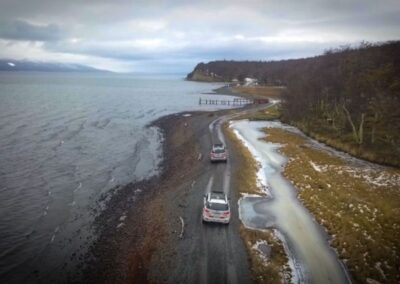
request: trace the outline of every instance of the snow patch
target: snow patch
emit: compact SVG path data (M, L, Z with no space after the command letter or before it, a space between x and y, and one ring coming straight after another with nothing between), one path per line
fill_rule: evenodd
M290 268L292 272L291 279L291 283L305 283L304 279L303 272L301 268L301 264L297 262L293 254L290 250L287 244L287 242L284 236L278 230L274 230L274 233L277 238L282 242L284 249L285 252L288 258L288 265Z
M240 193L242 197L263 197L261 195L255 194L244 193Z
M271 248L266 240L257 240L255 244L252 247L252 249L256 251L258 256L262 259L263 263L264 261L266 265L270 257L271 252Z
M314 162L311 161L309 162L311 166L312 166L314 170L318 172L322 172L322 171L321 167L314 163Z
M242 143L250 152L253 157L256 161L259 167L258 172L257 170L256 177L257 187L261 189L262 192L268 195L270 195L270 193L267 180L265 174L266 167L266 163L260 156L255 148L241 135L237 129L233 129L233 131L236 136ZM232 128L232 123L231 121L230 127Z

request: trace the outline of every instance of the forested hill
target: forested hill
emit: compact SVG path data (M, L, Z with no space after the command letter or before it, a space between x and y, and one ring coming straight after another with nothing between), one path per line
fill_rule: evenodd
M214 61L207 63L199 63L192 72L187 75L187 80L200 81L208 81L229 82L236 79L236 80L243 81L246 77L257 78L259 83L266 84L285 84L290 71L297 66L318 60L320 56L312 58L290 60L272 61L267 62L263 61L229 61L225 60L221 61Z
M320 67L325 68L325 64L342 64L350 58L354 56L361 56L374 57L374 59L379 61L381 59L392 61L399 55L400 49L400 41L393 41L385 43L372 45L373 44L363 43L357 48L342 47L338 49L327 50L324 55L308 58L273 61L230 61L226 60L214 61L207 63L199 63L192 72L187 75L187 79L197 81L217 81L224 82L236 79L240 81L247 77L256 78L262 84L287 84L288 80L294 76L301 75L303 71L309 71Z
M221 81L241 80L246 77L257 78L260 83L274 84L278 83L287 86L282 107L282 118L287 122L297 126L307 133L331 145L366 159L392 165L400 166L400 41L393 41L374 45L365 43L356 48L350 48L346 47L328 51L323 55L311 58L268 62L254 62L216 61L205 64L201 63L197 65L193 72L188 75L189 79L197 80L202 79Z

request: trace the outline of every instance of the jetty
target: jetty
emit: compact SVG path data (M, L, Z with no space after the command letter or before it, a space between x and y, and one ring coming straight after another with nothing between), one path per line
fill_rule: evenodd
M269 103L269 99L247 99L243 98L225 99L208 99L210 98L205 99L200 97L199 100L199 105L205 104L206 105L222 105L235 106L239 106L251 104L265 104Z

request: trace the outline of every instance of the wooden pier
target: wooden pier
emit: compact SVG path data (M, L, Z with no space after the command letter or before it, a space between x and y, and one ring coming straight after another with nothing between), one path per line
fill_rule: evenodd
M205 104L206 105L218 105L237 106L241 106L251 104L265 104L269 102L268 99L253 99L255 100L249 99L239 98L235 98L231 100L215 99L204 99L200 97L199 100L199 105Z

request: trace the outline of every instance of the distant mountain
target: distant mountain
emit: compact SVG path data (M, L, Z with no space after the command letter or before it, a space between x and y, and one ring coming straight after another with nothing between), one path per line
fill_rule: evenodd
M74 64L46 62L35 61L21 60L4 59L0 59L0 71L35 71L58 72L107 72L109 71L102 70L87 66L78 64Z

